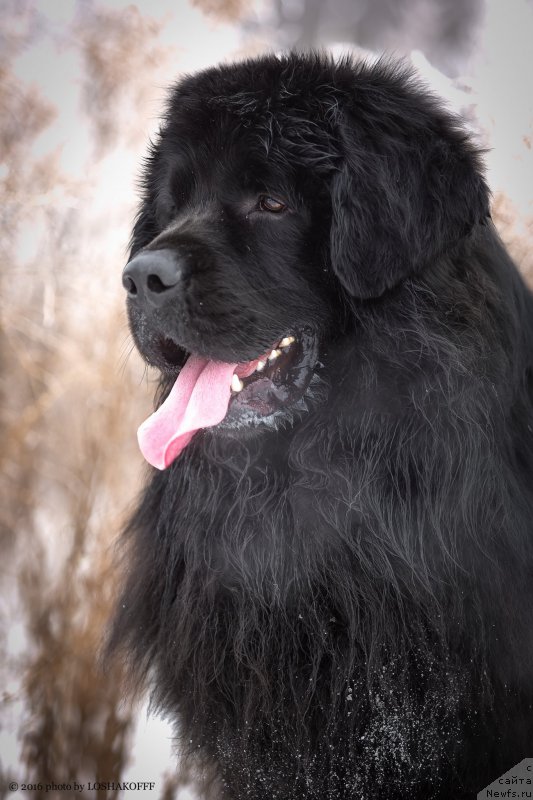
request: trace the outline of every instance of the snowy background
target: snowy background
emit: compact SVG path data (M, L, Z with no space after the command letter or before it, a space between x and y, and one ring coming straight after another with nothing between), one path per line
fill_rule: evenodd
M293 46L373 53L385 50L410 58L428 82L467 118L486 154L496 224L528 279L533 279L533 1L521 0L155 0L129 4L111 0L0 0L0 566L2 585L0 612L0 798L44 797L46 784L130 780L154 781L156 787L149 793L86 790L76 796L105 798L133 796L185 800L200 796L191 775L175 770L170 726L147 713L146 699L128 696L119 669L103 674L98 663L99 649L119 575L114 542L145 472L135 441L136 426L151 410L154 376L145 370L128 337L120 279L136 200L135 182L148 137L156 131L166 86L180 75L222 61ZM9 781L43 783L42 792L8 792ZM69 793L53 790L46 797L69 797Z

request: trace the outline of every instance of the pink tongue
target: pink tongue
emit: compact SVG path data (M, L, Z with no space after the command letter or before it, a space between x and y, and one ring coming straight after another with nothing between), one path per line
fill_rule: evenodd
M238 364L220 363L194 356L190 356L180 373L167 399L138 429L138 440L142 454L149 463L160 470L167 468L188 444L198 429L215 425L221 421L226 414L230 398L232 376Z

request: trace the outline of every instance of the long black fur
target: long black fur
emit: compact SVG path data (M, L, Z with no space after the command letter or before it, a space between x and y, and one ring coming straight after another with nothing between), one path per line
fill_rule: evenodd
M165 120L146 166L144 198L133 236L132 252L165 246L187 254L189 271L181 306L142 316L130 309L132 331L146 359L157 364L156 338L164 333L190 351L229 361L251 359L287 331L307 326L319 342L320 356L307 399L271 429L201 432L166 471L153 471L126 532L129 573L117 610L110 647L124 652L135 676L149 679L155 704L176 720L184 751L217 770L222 798L258 800L468 798L533 751L533 300L493 228L479 156L459 123L401 67L382 62L372 66L318 56L267 57L205 71L178 84L171 93ZM257 219L247 211L253 192L287 196L295 213L282 219ZM161 395L173 377L163 371Z

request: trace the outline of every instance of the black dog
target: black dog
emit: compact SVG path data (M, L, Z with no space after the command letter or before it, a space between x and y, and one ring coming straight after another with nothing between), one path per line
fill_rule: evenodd
M221 797L259 800L468 798L533 751L533 301L492 226L479 156L464 130L401 66L334 63L326 57L292 55L215 68L184 80L173 89L163 126L146 165L144 197L124 275L132 333L144 358L162 372L160 410L140 428L141 447L155 469L129 527L130 572L118 609L110 647L124 650L137 677L150 677L156 703L177 720L184 750L217 770Z

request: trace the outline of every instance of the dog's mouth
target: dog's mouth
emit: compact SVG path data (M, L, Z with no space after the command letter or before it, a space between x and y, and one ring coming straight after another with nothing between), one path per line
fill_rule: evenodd
M269 424L280 411L298 406L311 382L318 357L316 339L309 331L286 334L258 357L249 361L231 363L216 361L192 354L183 362L183 351L169 340L165 342L165 358L183 366L166 400L140 427L138 433L139 445L146 460L158 469L165 469L176 459L198 431L205 428L216 427L221 430L234 430L239 428Z

